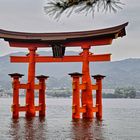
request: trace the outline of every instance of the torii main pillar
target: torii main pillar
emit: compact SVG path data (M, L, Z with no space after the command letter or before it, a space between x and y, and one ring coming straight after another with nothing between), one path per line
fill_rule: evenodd
M36 110L35 112L34 98L34 94L35 78L35 60L36 52L37 48L33 47L32 47L27 49L29 49L29 59L28 74L28 83L30 88L27 89L26 96L26 105L27 109L26 113L26 117L34 117L35 115Z
M83 113L83 118L93 118L93 113L92 109L93 105L92 90L91 84L92 86L90 75L89 61L88 59L90 51L89 53L90 46L89 45L85 43L85 45L84 43L82 47L83 51L82 55L83 57L82 72L83 76L82 77L82 81L83 85L85 83L86 85L86 89L84 90L82 90L82 106L85 106L86 104L86 111L87 109L86 113Z

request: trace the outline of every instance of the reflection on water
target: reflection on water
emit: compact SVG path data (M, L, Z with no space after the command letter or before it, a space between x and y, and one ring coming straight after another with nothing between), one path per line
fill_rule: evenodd
M10 131L9 131L11 136L13 140L21 140L19 139L28 140L44 140L48 139L53 140L91 140L104 140L103 136L102 135L102 123L98 121L92 120L76 120L72 121L67 125L71 125L68 127L64 128L60 126L56 129L59 129L59 131L55 131L50 137L50 134L49 134L52 130L52 133L55 126L50 128L47 128L47 124L45 119L40 119L37 117L33 119L29 119L21 118L18 120L12 120L11 122ZM58 133L65 133L65 137L61 134ZM54 123L53 121L52 123Z
M46 125L44 124L45 120L46 119L37 119L39 118L29 119L21 118L18 120L13 120L11 121L10 134L11 135L13 140L19 140L21 139L26 140L24 139L29 140L36 140L34 139L40 140L44 140L48 139L46 137L46 133L44 133Z
M32 119L25 119L24 114L20 113L20 118L17 120L12 120L10 110L12 99L0 99L0 140L140 140L140 104L140 100L119 99L115 100L111 99L111 100L107 99L103 101L103 121L99 123L96 119L92 120L85 120L71 121L71 99L47 99L47 113L45 119L39 119L39 116Z
M104 139L102 135L102 122L97 121L93 120L80 120L78 121L73 121L71 126L72 128L72 132L71 130L72 134L71 135L74 140L102 140Z

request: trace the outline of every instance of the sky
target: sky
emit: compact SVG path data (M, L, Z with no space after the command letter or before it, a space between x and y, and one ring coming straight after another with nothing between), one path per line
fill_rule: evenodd
M139 39L140 33L140 19L139 15L140 11L140 3L136 0L120 0L125 4L122 10L118 10L118 13L113 13L95 12L94 18L90 15L86 16L83 14L73 14L69 17L63 15L59 21L52 18L45 14L43 8L47 2L44 0L0 0L0 29L11 30L11 31L28 32L55 32L78 31L82 31L98 29L115 26L129 21L129 25L126 28L127 35L125 37L114 40L113 41L112 45L92 47L91 52L96 53L94 54L111 53L112 55L112 61L114 61L131 58L140 58L140 37ZM0 39L0 56L15 52L23 51L27 51L26 49L16 48L9 48L8 43ZM80 48L70 48L66 50L81 51ZM48 50L47 48L39 50Z

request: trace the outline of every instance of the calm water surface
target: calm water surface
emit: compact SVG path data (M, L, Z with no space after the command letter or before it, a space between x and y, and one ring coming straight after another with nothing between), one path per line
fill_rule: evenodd
M17 120L12 120L11 115L10 108L12 100L11 98L0 98L0 140L140 140L140 99L104 99L103 102L104 107L103 110L103 121L99 123L96 119L88 121L83 120L75 121L71 121L71 99L53 98L54 99L48 98L47 101L47 114L45 119L41 120L37 117L31 120L26 120L23 113L20 114L21 117ZM24 103L24 99L21 99L21 102Z

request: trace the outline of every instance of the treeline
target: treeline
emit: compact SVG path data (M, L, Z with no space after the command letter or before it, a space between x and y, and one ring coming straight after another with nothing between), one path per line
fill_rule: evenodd
M136 89L133 87L127 87L119 88L119 87L115 89L114 93L106 93L104 94L103 92L103 98L135 98L136 96ZM61 89L57 90L59 89L55 90L55 89L47 92L47 96L54 97L71 97L72 95L72 91L69 89ZM95 97L95 94L94 95Z
M114 93L110 93L104 94L103 92L103 98L135 98L136 96L136 89L133 87L125 87L123 88L116 88Z
M47 96L52 97L62 97L66 98L67 97L71 97L72 95L72 91L68 90L59 90L55 91L56 90L47 92Z
M119 87L115 89L114 93L103 93L103 98L136 98L136 89L133 87L127 87L119 88ZM60 89L55 89L47 90L46 93L47 97L71 97L72 95L72 91L71 89L63 88L58 88ZM0 96L5 96L7 95L8 97L13 95L12 92L8 92L1 89L0 92ZM21 93L20 92L20 96L25 96L26 91L25 91ZM38 97L39 93L38 95L38 92L35 92L35 96ZM97 97L95 96L97 95L93 94L94 97Z

